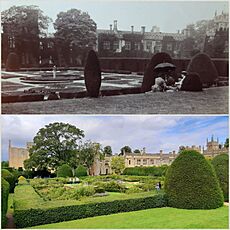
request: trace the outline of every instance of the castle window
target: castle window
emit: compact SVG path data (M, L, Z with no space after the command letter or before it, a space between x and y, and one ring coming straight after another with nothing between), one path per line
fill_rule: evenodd
M172 49L173 48L171 43L170 43L168 44L167 45L167 50L171 51Z
M110 50L110 41L104 41L103 44L103 49L106 50Z
M129 160L129 165L131 165L131 160Z
M43 43L41 41L39 44L39 47L42 51L43 49Z
M139 158L137 161L137 165L141 165L141 160Z
M48 47L49 48L53 48L54 44L53 42L48 42L47 48Z
M143 159L143 165L147 165L147 159Z
M146 44L146 49L149 51L151 51L152 47L152 42L151 41L147 41Z
M131 42L129 41L125 41L125 50L131 50Z
M11 37L9 37L9 47L11 48L15 48L15 37L13 36Z
M140 50L140 42L135 42L134 45L134 49L136 50Z
M118 41L114 41L113 44L113 49L115 50L119 49L119 42Z
M150 161L152 165L154 164L154 160L152 158Z

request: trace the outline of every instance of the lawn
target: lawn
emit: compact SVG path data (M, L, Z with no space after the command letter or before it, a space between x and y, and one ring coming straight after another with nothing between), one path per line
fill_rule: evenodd
M187 210L171 208L168 207L164 208L157 208L144 210L125 213L114 214L106 216L101 216L77 220L58 223L53 224L43 225L32 227L36 229L41 228L45 229L49 228L58 229L65 229L69 228L82 229L111 229L109 228L118 229L122 228L129 229L140 228L145 229L149 228L162 229L200 229L204 228L209 229L228 229L228 208L229 207L225 206L220 208L211 210Z

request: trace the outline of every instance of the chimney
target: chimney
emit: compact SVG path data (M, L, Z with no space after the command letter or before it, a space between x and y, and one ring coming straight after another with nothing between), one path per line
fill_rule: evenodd
M160 150L160 156L162 156L163 152L163 150Z
M112 24L110 24L110 32L112 32Z
M146 33L145 32L145 26L142 26L141 29L142 34Z
M117 31L117 20L114 20L114 31Z
M147 153L146 152L146 148L144 146L143 150L143 154Z
M131 26L131 31L133 34L134 30L134 26Z
M174 149L173 151L173 155L176 155L176 153Z

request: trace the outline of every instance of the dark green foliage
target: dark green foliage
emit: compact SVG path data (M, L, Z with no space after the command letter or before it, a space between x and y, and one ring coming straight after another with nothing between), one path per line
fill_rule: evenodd
M200 79L199 74L195 73L189 73L185 78L182 83L181 90L184 91L202 91L202 83Z
M225 148L229 148L229 138L226 138L226 140L224 146Z
M203 155L193 150L186 150L181 152L177 158L173 162L167 171L165 182L165 190L168 201L168 205L171 207L186 209L212 209L220 207L223 205L223 195L221 190L214 170L210 163L205 159Z
M189 73L195 72L199 74L202 84L212 85L218 76L218 73L214 64L208 55L204 53L199 53L193 57L188 65L187 70L188 74Z
M8 168L9 166L9 161L2 161L1 163L1 167L4 168Z
M122 147L120 151L121 151L120 154L120 155L124 155L124 153L132 153L132 151L131 147L127 146L123 146L125 147Z
M14 191L15 185L17 178L15 178L15 177L12 173L5 169L2 169L1 172L2 178L4 178L10 185L10 193L13 193Z
M95 51L91 50L90 50L88 54L88 55L84 71L85 83L88 94L91 97L98 97L101 84L101 70L99 60Z
M162 52L160 53L158 53L153 56L150 62L145 70L142 84L141 89L142 92L146 92L151 90L152 85L156 84L155 83L155 79L157 75L156 71L154 71L154 67L159 64L164 62L173 63L172 59L169 54Z
M8 182L3 178L1 178L1 224L2 228L4 228L6 224L7 220L6 216L8 205L9 188L10 186Z
M158 167L157 166L147 167L139 167L127 168L123 171L123 175L129 175L146 176L164 176L168 167L167 165L163 165Z
M79 165L75 171L75 176L79 177L83 176L87 176L87 170L84 166L80 165Z
M92 203L79 205L69 206L64 206L56 208L36 209L30 209L22 210L16 209L14 213L15 223L18 228L24 228L39 225L66 221L79 219L96 216L107 215L115 213L123 212L127 212L146 209L153 208L165 207L166 203L165 198L163 194L160 194L150 197L123 200L117 200L108 202Z
M224 199L225 201L229 201L229 155L227 154L222 154L215 157L214 158L211 163L212 163L216 172L217 177L219 180L220 186L222 190L224 195Z
M67 177L71 177L73 176L72 169L69 165L65 164L61 165L59 168L58 166L57 173L57 177L62 177L66 178Z
M20 69L19 61L18 56L17 54L12 52L11 54L10 52L7 58L6 65L6 71L16 71Z

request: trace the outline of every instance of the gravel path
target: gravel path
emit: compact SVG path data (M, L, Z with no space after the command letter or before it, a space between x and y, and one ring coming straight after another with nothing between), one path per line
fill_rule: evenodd
M2 114L228 114L228 101L229 87L215 87L206 89L202 92L187 92L179 91L181 92L162 93L160 92L156 93L138 94L102 97L98 98L90 98L68 99L54 101L50 101L17 103L10 103L2 104Z

